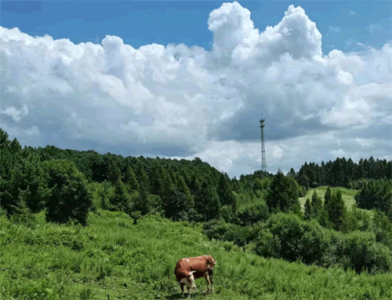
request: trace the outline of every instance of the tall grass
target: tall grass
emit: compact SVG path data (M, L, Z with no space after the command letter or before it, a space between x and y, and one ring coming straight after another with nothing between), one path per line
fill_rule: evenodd
M371 276L365 273L357 275L352 271L345 272L338 268L325 269L273 259L267 259L242 251L236 246L227 246L228 242L208 241L199 225L192 226L185 222L174 223L156 216L141 218L136 226L126 214L99 210L89 216L89 226L61 225L49 224L45 222L43 213L36 215L28 225L16 224L4 217L0 217L0 299L107 299L108 293L111 299L177 299L180 291L173 272L176 261L181 258L211 253L218 261L215 274L215 294L205 296L199 291L193 295L192 299L392 299L392 277L390 273ZM198 288L205 289L206 285L203 278L197 281Z

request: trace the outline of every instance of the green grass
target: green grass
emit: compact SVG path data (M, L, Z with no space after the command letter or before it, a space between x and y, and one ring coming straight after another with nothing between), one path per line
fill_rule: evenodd
M358 191L356 190L339 187L333 188L333 187L330 189L334 192L338 191L336 190L341 190L343 199L347 208L348 209L352 209L351 208L355 203L355 196ZM317 188L309 189L304 197L299 198L299 199L302 209L304 209L304 207L305 203L308 198L311 200L314 189L315 190L318 196L321 197L321 198L324 203L324 196L327 190L327 186L323 186Z
M90 214L88 227L58 225L45 223L43 213L36 216L36 220L27 225L15 224L4 217L0 217L0 300L17 299L99 299L106 300L109 293L111 299L178 299L180 288L175 285L174 267L177 260L184 257L210 254L216 258L218 262L215 273L215 294L206 296L199 292L193 295L192 299L370 299L392 299L391 274L381 274L373 276L364 273L359 276L352 271L345 272L338 268L327 269L273 259L267 259L245 252L227 242L209 241L202 233L201 226L193 227L184 222L174 223L156 216L150 216L139 220L136 226L126 214L115 212L99 211L98 214ZM199 288L206 289L206 284L204 278L196 281Z

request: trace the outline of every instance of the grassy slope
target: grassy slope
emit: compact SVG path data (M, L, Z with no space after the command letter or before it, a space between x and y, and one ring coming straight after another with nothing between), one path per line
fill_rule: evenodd
M364 274L358 276L352 270L346 273L341 269L325 269L272 259L265 259L252 254L242 252L236 246L227 251L231 244L208 240L202 235L200 227L193 228L185 223L175 223L153 216L139 220L139 225L133 225L131 219L124 214L101 211L97 214L91 214L89 220L90 226L84 228L77 226L62 226L44 223L44 214L37 215L37 221L31 226L15 225L4 217L0 217L0 299L106 299L109 293L111 299L177 299L179 291L173 272L176 261L184 257L211 253L217 260L215 294L206 296L200 293L194 294L193 299L385 299L392 299L391 275L383 275L371 276ZM203 278L197 281L198 288L205 289L206 285Z
M355 202L354 196L359 191L340 187L338 188L331 188L332 191L335 192L339 189L341 190L343 199L347 208L350 209ZM317 195L321 197L322 201L324 201L324 196L327 190L327 186L323 186L313 189L309 189L307 192L306 196L304 197L299 198L300 203L302 208L303 208L307 198L311 200L312 196L314 190L316 190Z

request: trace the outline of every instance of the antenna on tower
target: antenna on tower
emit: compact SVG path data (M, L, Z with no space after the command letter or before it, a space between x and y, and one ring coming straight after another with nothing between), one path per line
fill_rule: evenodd
M266 170L267 166L265 154L264 134L264 130L265 124L264 126L265 119L261 119L260 121L261 135L261 153L262 157L261 166L261 177L263 177L262 173L267 171Z

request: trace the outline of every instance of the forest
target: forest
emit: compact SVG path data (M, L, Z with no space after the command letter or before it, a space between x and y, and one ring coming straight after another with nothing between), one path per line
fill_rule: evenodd
M12 140L4 130L0 128L0 218L3 228L0 232L0 244L7 245L12 239L11 234L4 231L19 226L34 228L38 224L63 228L89 228L102 214L121 214L122 218L128 218L131 225L122 226L140 226L149 220L164 220L169 228L174 223L198 229L212 243L220 243L225 251L253 255L269 261L281 261L333 270L337 268L357 275L380 276L392 272L392 161L364 158L355 163L350 159L341 158L318 164L314 162L305 162L297 172L292 168L286 175L279 171L275 174L257 171L252 174L231 178L197 157L191 161L159 158L137 157L125 157L109 153L103 154L92 151L63 150L50 145L43 148L22 147L16 138ZM19 289L6 288L0 291L0 296L19 299L58 299L49 293L41 293L45 288L38 288L37 293L26 296ZM82 251L84 243L72 238L72 251ZM355 204L348 206L344 199L345 193L352 195ZM0 269L0 281L10 274L11 270ZM26 244L37 244L35 240L25 236ZM68 241L59 239L56 245L63 246ZM385 297L384 291L379 288L377 297ZM89 292L82 291L84 299L90 299ZM326 190L322 197L318 193L322 187ZM4 262L7 256L3 253L0 260ZM281 295L290 295L280 290ZM23 278L23 273L18 278Z

